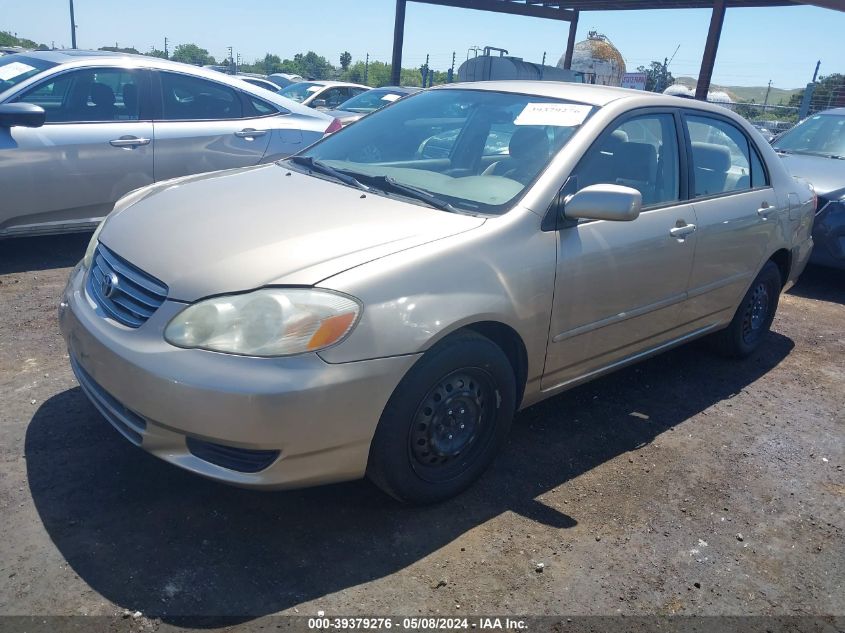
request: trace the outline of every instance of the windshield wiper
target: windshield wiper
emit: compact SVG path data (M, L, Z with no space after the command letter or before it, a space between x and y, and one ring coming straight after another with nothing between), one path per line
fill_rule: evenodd
M307 167L309 170L329 176L345 184L369 192L369 188L354 177L319 161L314 160L311 156L301 156L295 155L287 158L288 161Z
M461 211L449 203L439 198L428 191L398 182L392 177L387 175L373 176L355 173L359 178L363 176L366 181L376 188L389 193L397 193L401 195L421 201L432 207L442 210L455 213L461 213Z

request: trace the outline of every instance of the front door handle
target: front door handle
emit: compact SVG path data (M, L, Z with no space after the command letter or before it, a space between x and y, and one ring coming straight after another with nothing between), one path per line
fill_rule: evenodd
M769 214L776 209L767 202L765 200L757 211L758 216L765 220L767 219Z
M148 145L152 140L148 138L141 138L128 135L109 141L110 145L117 147L128 147L130 148L139 146Z
M669 232L671 236L682 240L688 235L692 233L697 229L696 225L692 224L684 224L679 226L673 227Z
M266 134L268 130L258 130L250 128L248 128L241 130L234 133L235 136L241 138L253 138L262 136Z

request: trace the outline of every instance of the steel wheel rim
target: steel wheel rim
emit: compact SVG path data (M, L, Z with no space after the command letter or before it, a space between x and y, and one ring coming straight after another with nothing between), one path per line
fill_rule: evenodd
M753 290L743 318L742 336L745 343L753 343L761 336L768 318L770 302L768 289L765 283L761 282L756 285Z
M480 368L464 368L452 372L438 381L425 395L418 406L409 430L408 443L409 455L413 469L422 479L432 482L445 482L463 473L487 447L493 435L496 409L496 392L494 379L487 371Z

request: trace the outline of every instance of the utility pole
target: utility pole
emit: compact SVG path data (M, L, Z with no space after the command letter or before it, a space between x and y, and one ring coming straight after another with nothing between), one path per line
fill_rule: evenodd
M771 78L768 82L768 84L764 100L763 111L765 113L767 109L768 101L770 93L772 81Z
M546 58L547 53L544 51L540 68L539 75L539 80L543 80L544 71Z
M169 59L168 43L168 39L165 35L164 42L164 47L165 59Z
M234 69L233 71L234 66L233 51L232 46L228 46L227 48L228 52L229 68L228 70L229 74L234 74Z
M365 65L364 74L364 78L363 83L366 85L368 82L368 73L369 57L369 53L366 53Z
M815 89L817 77L821 62L818 59L814 72L812 81L806 85L799 109L799 120L803 120L809 113L813 94Z
M454 79L454 69L456 56L456 52L454 50L452 56L452 61L451 65L447 74L447 82L452 83Z
M73 0L69 0L70 17L71 29L71 38L72 48L75 49L77 48L76 33L76 26L74 14L74 7Z

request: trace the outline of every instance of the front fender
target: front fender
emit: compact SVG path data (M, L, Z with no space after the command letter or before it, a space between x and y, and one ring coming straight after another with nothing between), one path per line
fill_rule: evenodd
M505 216L493 219L476 229L383 258L344 272L322 282L320 286L347 293L360 299L364 306L361 320L343 343L319 353L328 362L337 363L423 352L451 333L467 325L484 321L498 322L509 326L521 337L528 357L528 380L541 375L544 363L555 280L556 233L540 231L540 217L526 210L514 210Z

